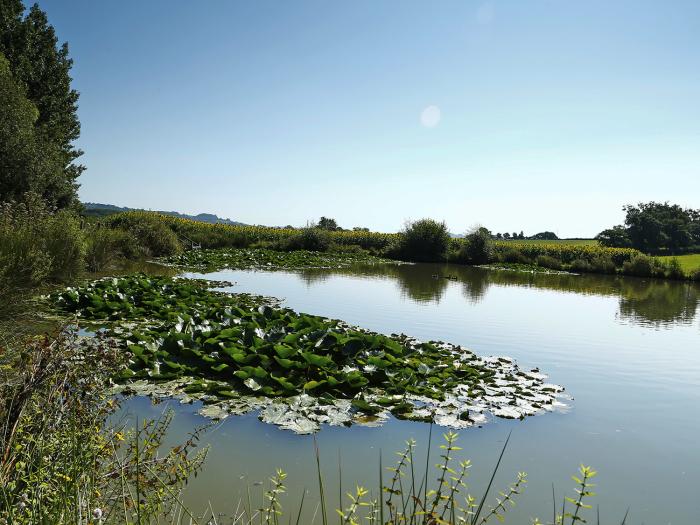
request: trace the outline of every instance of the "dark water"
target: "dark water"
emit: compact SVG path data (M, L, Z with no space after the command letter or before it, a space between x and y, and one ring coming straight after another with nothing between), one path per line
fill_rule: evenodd
M528 523L533 516L551 520L552 483L559 498L564 490L573 495L571 476L582 461L599 470L596 504L600 505L602 522L619 523L629 506L632 523L690 524L700 522L700 500L697 496L700 476L700 354L699 287L684 283L601 276L545 275L432 265L377 266L338 271L314 270L297 273L225 271L206 276L237 283L231 290L276 296L296 310L338 318L382 333L403 332L425 340L439 339L466 346L483 355L511 355L523 366L539 368L574 396L569 413L553 413L518 421L497 420L484 427L460 431L461 458L470 458L474 464L469 487L479 496L509 431L513 433L495 486L504 488L520 470L528 472L529 483L508 523ZM197 511L210 505L225 512L236 506L248 483L266 479L279 466L289 472L286 508L296 508L303 486L316 495L316 474L311 437L294 435L258 421L254 415L227 419L208 436L212 448L205 471L186 489L185 500ZM332 507L337 504L339 455L342 465L343 491L360 482L376 490L380 449L386 465L408 437L426 445L429 425L392 420L380 428L324 428L318 436ZM174 440L205 421L191 408L178 407L173 429ZM134 414L155 415L164 408L133 398L124 408Z

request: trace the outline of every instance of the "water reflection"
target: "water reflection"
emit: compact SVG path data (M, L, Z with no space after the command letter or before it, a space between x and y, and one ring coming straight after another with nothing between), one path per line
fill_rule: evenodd
M694 283L616 276L531 273L439 264L403 264L399 265L365 265L341 269L307 269L297 275L310 286L328 279L335 275L358 275L395 280L403 296L419 303L439 303L450 284L461 286L464 297L471 303L476 303L483 299L491 286L508 286L525 287L588 295L619 296L619 320L645 324L657 327L674 324L690 324L694 321L700 298L700 286Z

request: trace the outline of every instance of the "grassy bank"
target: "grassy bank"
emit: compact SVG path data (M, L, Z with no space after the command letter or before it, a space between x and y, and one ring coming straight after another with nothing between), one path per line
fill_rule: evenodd
M700 272L700 254L685 254L687 255L671 256L661 256L657 258L667 264L675 259L686 274L691 275L697 272Z

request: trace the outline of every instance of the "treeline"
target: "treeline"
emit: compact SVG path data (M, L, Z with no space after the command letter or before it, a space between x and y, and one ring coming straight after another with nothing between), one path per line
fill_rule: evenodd
M684 253L700 252L700 210L694 209L685 209L680 206L666 203L650 202L624 206L625 216L624 225L618 225L601 232L596 238L603 246L616 247L630 247L648 254L667 254L674 255Z

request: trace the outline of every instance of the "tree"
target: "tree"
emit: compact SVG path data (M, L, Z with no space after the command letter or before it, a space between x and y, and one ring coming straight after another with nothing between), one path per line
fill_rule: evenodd
M519 239L523 239L525 238L524 233L525 232L521 231L518 236Z
M11 72L9 63L1 52L0 55L0 201L21 200L28 191L42 196L47 188L51 186L57 177L61 175L60 157L52 146L46 143L42 136L37 132L36 123L38 116L38 111L35 105L27 99L23 87L16 81Z
M507 232L503 234L503 238L506 239L510 239L510 234Z
M558 236L553 232L549 231L545 231L536 234L528 238L535 240L558 240Z
M627 233L627 230L624 226L618 225L612 228L604 230L595 237L602 246L611 247L631 247L632 245L629 237Z
M511 239L518 239L518 234L515 232L513 232L511 237L513 238Z
M450 236L446 224L430 219L422 219L414 222L408 222L401 233L397 246L393 248L394 255L404 259L414 261L433 262L442 260L445 258L450 241Z
M460 252L460 260L469 264L483 264L488 263L492 255L492 237L488 229L483 227L479 227L466 234Z
M503 237L501 233L497 233L496 235L496 239L502 239Z
M80 133L80 125L77 115L78 93L71 88L70 70L73 62L69 57L67 44L59 45L54 29L48 22L46 15L35 3L25 18L22 0L0 0L0 52L4 54L16 83L20 85L26 96L34 105L38 113L34 124L37 141L44 143L51 152L52 160L60 165L61 170L45 178L41 194L50 204L60 208L67 207L76 201L78 184L75 182L85 168L74 161L83 153L72 145ZM13 178L22 178L21 174L15 174Z
M318 222L317 227L325 230L334 231L342 229L338 226L336 221L332 218L321 217Z
M674 254L686 251L695 245L700 244L700 210L684 209L677 205L653 202L635 204L622 207L626 214L624 226L617 226L603 231L597 237L602 245L622 247L629 246L646 253L657 253L666 252Z

